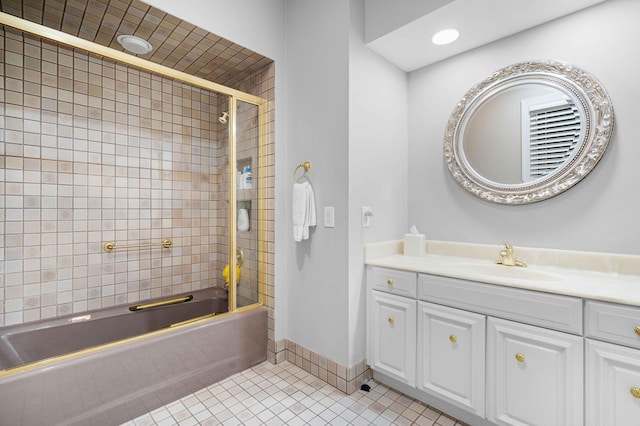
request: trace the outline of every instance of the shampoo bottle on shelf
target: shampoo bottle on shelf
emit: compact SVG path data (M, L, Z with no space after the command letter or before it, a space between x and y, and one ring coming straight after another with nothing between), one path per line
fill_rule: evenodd
M251 168L250 166L246 166L243 171L243 188L246 189L252 189L252 175Z

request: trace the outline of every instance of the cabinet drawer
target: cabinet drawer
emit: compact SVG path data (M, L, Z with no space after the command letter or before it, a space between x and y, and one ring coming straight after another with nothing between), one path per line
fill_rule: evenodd
M640 348L640 308L636 307L593 301L587 301L586 306L586 331L587 337L591 337L596 339L629 346L636 348Z
M416 298L417 273L388 269L377 267L370 267L368 281L371 283L372 289L402 296Z
M420 274L418 278L418 299L441 304L498 317L580 335L583 333L582 299L573 297L545 293L496 285L486 284L424 274Z

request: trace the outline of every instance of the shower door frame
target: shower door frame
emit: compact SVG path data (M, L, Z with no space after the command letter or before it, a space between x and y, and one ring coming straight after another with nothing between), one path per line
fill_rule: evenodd
M229 209L228 233L229 237L229 283L236 283L236 235L237 231L236 222L237 209L236 200L237 179L235 171L236 155L236 112L237 100L258 106L258 176L264 176L265 167L262 161L265 155L266 116L266 100L262 98L180 71L86 40L0 11L0 25L10 27L29 34L119 62L140 69L179 81L223 95L227 95L230 114L228 128L229 150L229 175L228 179ZM257 246L258 256L258 299L257 303L237 308L236 286L229 285L229 313L241 312L265 305L266 299L265 289L266 277L264 262L264 251L266 247L265 206L266 194L265 179L258 179L258 242Z

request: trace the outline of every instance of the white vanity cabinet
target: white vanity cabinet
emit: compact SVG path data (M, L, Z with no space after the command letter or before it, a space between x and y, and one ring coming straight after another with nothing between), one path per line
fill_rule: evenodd
M402 240L366 245L365 252L367 291L367 357L376 379L474 426L516 425L521 426L640 426L640 256L528 248L524 256L530 267L522 268L495 264L490 260L497 254L494 246L440 241L427 241L427 255L418 257L404 256ZM391 313L391 301L399 305L409 323L415 306L415 336L411 338L411 326L407 325L401 339L383 328ZM384 352L385 341L404 346ZM414 379L410 378L412 350L415 355Z
M418 319L417 388L425 392L441 398L481 417L484 417L485 397L484 385L485 369L485 316L474 313L421 301L418 304Z
M582 337L506 320L489 318L487 329L487 418L496 424L503 425L578 426L583 425L583 341Z
M640 423L640 308L587 300L586 307L586 374L585 378L586 426L623 426Z
M579 298L551 294L430 275L420 274L418 280L418 296L420 300L427 300L487 317L485 394L486 402L485 418L496 425L583 426L583 339L583 301ZM483 357L486 353L477 351L472 356Z
M372 368L410 386L415 386L416 350L416 274L379 268L370 268L368 276L368 284L369 288L368 307L369 317L367 322L368 348L367 358Z
M377 379L471 423L481 425L584 426L584 385L583 300L579 298L462 280L433 275L367 266L367 358Z

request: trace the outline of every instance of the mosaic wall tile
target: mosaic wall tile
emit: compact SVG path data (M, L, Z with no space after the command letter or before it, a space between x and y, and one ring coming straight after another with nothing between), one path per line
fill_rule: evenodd
M247 79L272 62L268 58L213 34L146 4L139 0L111 0L107 1L95 0L82 1L66 0L40 0L27 2L20 0L0 0L0 11L91 41L107 46L120 51L125 51L116 40L119 34L129 34L138 36L150 42L155 47L152 52L139 56L149 60L229 87L238 88Z
M0 325L7 325L195 290L213 285L224 285L220 264L226 260L226 188L221 174L226 173L226 139L217 137L224 129L217 119L220 95L47 42L7 28L2 36L2 99L0 115L5 136L0 144L2 203L2 308ZM170 250L157 247L104 253L102 245L105 240L123 244L157 241L168 237L174 242ZM256 299L257 283L252 282L249 296ZM249 256L256 270L257 255Z

